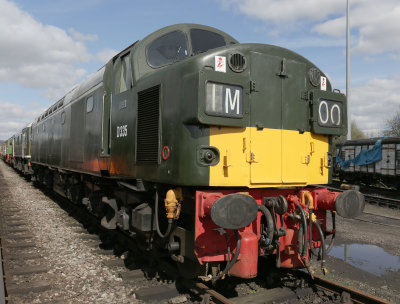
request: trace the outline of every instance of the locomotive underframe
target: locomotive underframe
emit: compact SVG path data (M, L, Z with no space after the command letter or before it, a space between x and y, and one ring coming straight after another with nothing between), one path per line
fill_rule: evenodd
M75 203L85 206L88 211L98 217L102 225L108 229L118 229L136 239L143 250L147 250L170 257L176 263L181 274L187 277L200 276L204 278L213 278L211 274L222 270L232 259L238 248L236 235L240 236L241 246L236 261L229 269L229 275L250 279L258 274L258 257L275 256L277 267L294 268L305 268L310 257L309 250L313 248L319 252L318 257L322 258L321 238L317 225L322 228L323 238L336 232L327 228L327 210L335 210L335 202L339 194L323 189L308 188L232 189L182 187L182 199L179 218L174 219L174 224L170 234L164 238L159 237L156 230L166 231L168 225L166 210L159 203L158 210L159 217L155 217L155 192L159 193L162 199L172 186L163 184L147 183L140 180L122 180L88 175L34 164L32 180L40 182ZM236 229L223 229L215 224L210 215L213 204L221 198L231 194L243 194L254 198L258 205L266 206L273 217L273 232L268 231L268 220L260 211L257 216L249 225ZM312 223L312 231L308 228L305 238L302 213L296 206L300 207L308 217L307 224ZM280 199L285 201L286 207L267 203ZM308 221L311 214L312 222ZM307 250L302 249L305 244Z

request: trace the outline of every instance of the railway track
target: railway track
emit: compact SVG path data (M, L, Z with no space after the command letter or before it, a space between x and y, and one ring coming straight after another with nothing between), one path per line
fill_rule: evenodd
M2 254L1 237L0 239L0 304L5 304L6 295L5 294L5 286L3 268L3 261Z
M316 287L320 289L326 290L333 293L340 294L342 303L348 303L371 304L390 304L390 302L372 295L339 283L325 278L320 276L315 276L312 280L312 284Z
M400 207L400 199L397 199L385 197L369 194L364 194L367 203L378 205L380 206L384 206L392 208L399 209Z
M37 293L44 292L51 289L50 280L46 280L46 274L49 270L45 265L43 256L39 251L34 235L31 233L18 208L9 206L3 202L0 203L0 219L1 223L0 228L0 232L2 255L2 259L4 279L3 289L4 301L8 302L16 296L26 296L30 293ZM4 189L1 189L3 193Z
M307 282L308 287L304 286L297 288L297 290L289 289L280 287L269 290L265 290L252 294L241 297L230 299L213 289L203 283L196 283L196 288L209 295L210 303L231 304L241 304L250 303L254 304L259 303L284 303L292 301L308 303L309 296L312 292L314 294L320 291L325 291L331 294L336 294L336 299L340 299L340 303L344 303L348 304L352 303L363 304L390 304L390 302L356 289L328 279L320 276L311 276L303 272L296 271L294 275L300 278L304 278Z

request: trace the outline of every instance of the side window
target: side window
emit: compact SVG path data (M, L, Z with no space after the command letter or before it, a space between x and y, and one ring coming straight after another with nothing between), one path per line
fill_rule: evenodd
M118 94L124 92L130 88L131 88L132 80L131 69L130 58L129 53L119 59L119 61L117 64L117 68L115 72L115 94Z
M88 113L92 111L93 111L94 104L93 100L93 96L89 96L91 97L87 98L86 103L86 112Z
M146 55L147 57L148 64L152 67L156 68L182 60L188 57L188 51L186 35L180 31L174 31L163 36L155 40L148 46Z

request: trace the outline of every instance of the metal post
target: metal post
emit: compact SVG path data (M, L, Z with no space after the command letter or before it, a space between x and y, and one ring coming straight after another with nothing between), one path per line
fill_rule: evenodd
M345 263L349 263L349 249L347 244L345 244L344 247L344 259Z
M347 0L346 22L346 89L347 105L348 127L347 140L351 140L351 121L350 102L350 55L349 51L350 43L350 36L349 15L349 0Z

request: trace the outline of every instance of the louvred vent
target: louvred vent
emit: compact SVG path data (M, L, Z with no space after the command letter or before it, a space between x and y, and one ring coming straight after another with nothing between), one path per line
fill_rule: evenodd
M137 142L136 157L137 163L157 164L159 163L160 147L159 131L160 111L159 107L160 101L160 85L157 85L148 89L138 92L138 105L137 128Z

